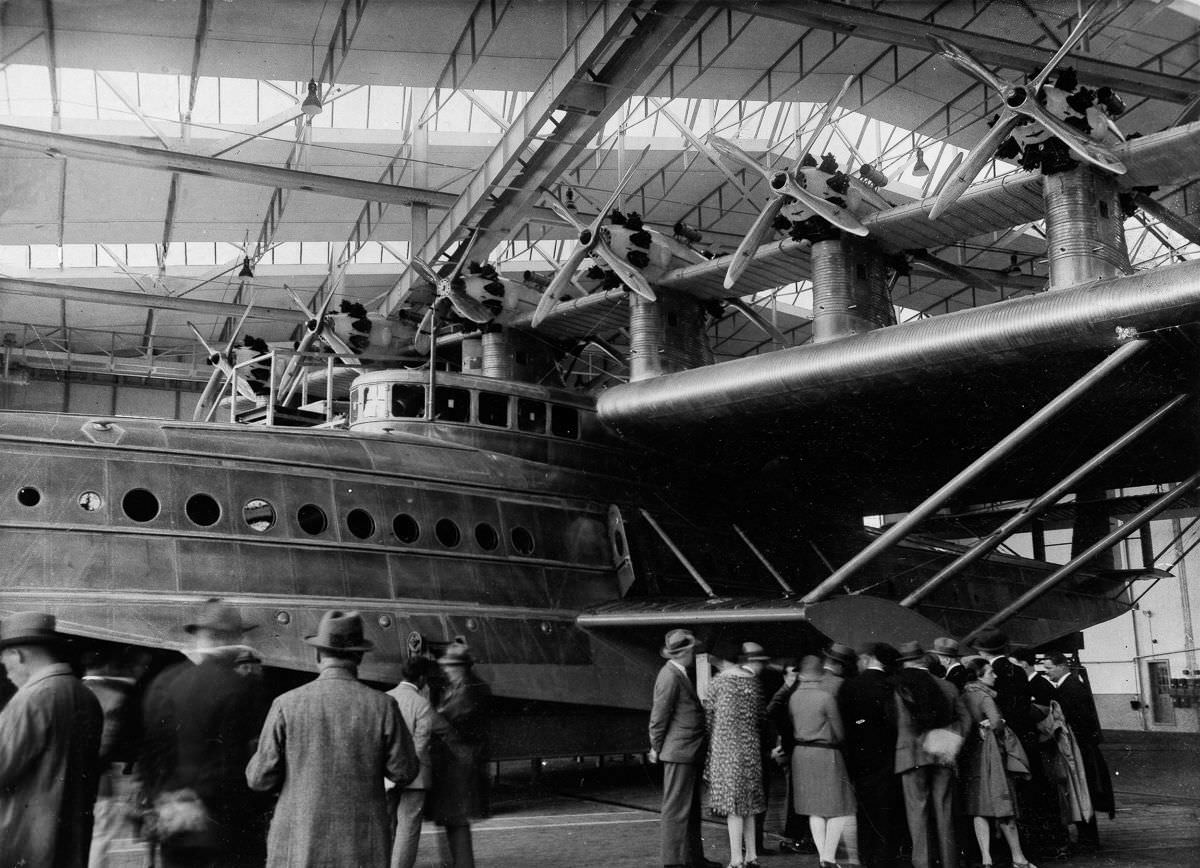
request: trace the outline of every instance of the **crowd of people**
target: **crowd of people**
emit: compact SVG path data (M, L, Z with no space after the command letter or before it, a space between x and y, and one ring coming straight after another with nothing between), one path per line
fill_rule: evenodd
M445 865L474 868L470 820L488 813L489 687L475 673L468 647L451 642L437 659L416 655L405 662L402 681L387 694L358 681L358 666L372 648L357 612L329 611L306 641L313 648L319 672L317 678L268 702L260 658L244 642L256 625L244 622L235 607L211 598L184 627L191 640L186 658L147 679L149 656L132 648L113 655L91 652L81 679L69 661L68 640L49 613L19 613L0 619L0 660L16 690L0 712L0 868L99 868L108 864L111 841L133 821L155 864L170 868L298 868L333 865L413 867L424 817L445 827Z
M787 815L780 850L800 853L815 850L821 868L836 868L839 847L854 846L859 863L870 868L892 868L905 858L916 868L992 865L999 849L1015 868L1034 868L1031 859L1067 859L1072 851L1099 847L1097 814L1115 812L1111 783L1100 747L1101 733L1090 691L1061 653L1040 658L1026 649L1010 649L1005 634L991 629L978 635L968 656L951 637L936 638L928 652L916 641L901 644L871 643L856 650L835 642L821 653L776 666L758 643L744 642L735 663L708 656L697 673L699 643L688 629L668 632L661 653L667 660L656 680L649 726L649 760L663 767L661 862L667 868L721 868L704 854L700 830L703 798L710 812L727 820L730 868L758 868L772 762L782 767L787 779ZM771 679L782 668L782 685Z

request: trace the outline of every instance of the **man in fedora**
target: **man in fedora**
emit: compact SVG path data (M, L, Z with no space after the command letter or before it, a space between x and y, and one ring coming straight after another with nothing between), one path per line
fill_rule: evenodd
M856 670L858 657L854 649L842 643L832 642L823 652L823 669L822 684L825 689L836 697L847 678L855 674Z
M149 684L143 704L144 741L139 769L146 795L157 807L151 834L160 843L164 868L176 866L250 866L261 851L261 825L247 819L261 814L260 802L247 786L242 773L262 723L262 705L257 699L253 682L237 674L234 663L245 648L240 642L255 625L244 622L238 608L212 597L195 609L184 628L191 638L186 660L166 669Z
M268 867L281 868L309 865L383 866L390 862L391 824L384 784L385 777L403 788L417 776L419 765L412 739L394 702L388 696L359 682L356 672L364 654L375 646L365 638L361 614L334 610L324 613L316 633L303 640L317 650L318 678L277 698L270 707L257 748L245 770L245 779L254 790L279 793L268 839Z
M53 614L19 613L0 619L0 661L18 690L0 714L0 864L81 868L87 865L93 822L93 805L97 791L103 714L95 696L73 675L70 665L62 660L63 636L57 632Z
M961 653L959 643L951 637L939 637L934 639L931 651L941 664L945 671L941 677L955 686L960 695L969 678L969 673L960 661Z
M661 853L663 866L687 866L691 868L719 868L718 864L704 858L701 834L700 794L700 773L706 754L706 720L702 705L688 672L695 663L697 642L690 630L677 629L667 632L661 654L667 661L656 678L649 724L649 762L663 764L663 792L661 816Z

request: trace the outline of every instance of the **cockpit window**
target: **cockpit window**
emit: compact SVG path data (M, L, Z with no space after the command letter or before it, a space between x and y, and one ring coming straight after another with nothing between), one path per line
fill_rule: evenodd
M508 427L509 396L490 392L480 392L478 398L478 419L480 424L497 427Z
M421 385L407 384L393 384L391 395L391 416L402 418L423 418L425 413L425 387Z
M518 428L522 431L540 433L544 433L546 426L546 406L544 402L519 397L517 406L518 420Z
M463 389L440 387L435 390L435 418L440 421L457 422L469 422L470 410L470 391Z

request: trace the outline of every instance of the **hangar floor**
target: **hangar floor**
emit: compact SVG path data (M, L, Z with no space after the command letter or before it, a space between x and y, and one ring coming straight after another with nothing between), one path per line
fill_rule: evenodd
M476 860L482 866L519 866L523 868L549 868L567 865L612 868L647 868L658 864L658 784L650 766L610 762L599 768L595 759L549 761L536 781L526 765L504 764L494 792L494 816L473 826ZM1075 855L1062 864L1082 868L1137 865L1141 868L1193 868L1200 852L1200 736L1180 734L1111 733L1105 749L1114 778L1118 807L1115 820L1100 819L1101 851ZM416 868L437 868L443 863L437 827L426 823ZM112 864L127 868L149 865L144 844L128 839L119 841ZM727 854L724 823L708 818L704 828L707 856L721 861ZM764 868L808 868L818 863L814 855L773 855L764 860ZM781 784L773 789L766 840L773 849L777 844L782 808Z

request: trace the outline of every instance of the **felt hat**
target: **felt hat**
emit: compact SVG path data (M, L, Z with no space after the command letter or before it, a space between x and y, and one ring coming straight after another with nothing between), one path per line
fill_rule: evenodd
M694 635L691 631L684 629L674 629L666 634L664 645L660 653L664 658L672 658L680 656L687 652L696 649L697 643Z
M446 647L436 662L441 665L453 665L468 666L472 665L474 661L467 646L459 642L453 642Z
M936 654L957 658L961 655L959 643L952 638L946 637L939 637L934 639L932 646L932 651Z
M304 642L319 649L340 652L364 652L374 649L373 643L363 637L363 619L357 611L345 612L338 610L332 610L325 613L322 617L315 635L305 637Z
M857 654L854 649L849 646L842 643L834 642L823 651L825 658L839 663L845 667L854 667L857 662Z
M765 652L764 648L760 644L753 642L743 642L738 657L738 663L757 662L765 662L771 659Z
M35 645L58 644L66 641L68 637L56 631L56 619L54 615L34 612L20 612L0 619L0 649L16 645Z
M238 609L218 598L209 598L197 608L190 622L184 625L184 629L190 634L199 629L209 629L229 633L244 633L256 628L257 624L244 622Z
M903 662L920 659L926 653L918 641L909 641L901 644L898 649L899 653L898 662Z
M998 654L1004 652L1008 646L1008 637L1001 631L993 629L987 629L979 633L971 644L980 651L992 654Z

